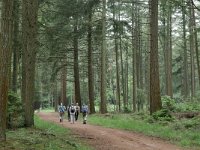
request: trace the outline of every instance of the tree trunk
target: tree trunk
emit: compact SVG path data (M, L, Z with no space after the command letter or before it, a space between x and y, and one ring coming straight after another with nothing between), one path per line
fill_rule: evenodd
M18 73L19 57L19 2L18 0L14 0L13 9L14 24L13 27L14 25L13 38L13 47L12 45L13 53L13 64L12 81L12 90L15 92L17 92L17 81Z
M194 33L194 42L196 43L194 43L196 55L197 69L198 73L199 87L200 85L200 64L199 55L198 40L197 33L196 20L194 8L194 7L193 5L192 14L193 21Z
M115 56L116 72L116 102L118 106L116 107L119 109L117 109L120 113L121 109L121 105L120 94L120 84L119 69L119 58L118 41L117 37L118 39L117 29L118 27L115 20L116 20L116 15L115 11L116 11L115 3L113 1L113 19L114 23L113 21L114 34L115 52Z
M101 89L100 93L101 97L101 103L100 110L102 114L107 112L106 103L106 0L102 0L103 5L102 14L102 39L101 56Z
M149 0L150 12L150 112L151 114L161 109L162 105L161 102L160 89L159 74L158 55L158 0Z
M77 30L78 26L78 22L79 21L75 20L74 31L74 44L73 42L74 46L74 78L75 94L75 102L79 104L79 106L82 106L81 102L80 87L79 71L79 66L78 61L79 63L78 56L78 32Z
M128 46L126 46L126 59L125 63L126 61L125 66L125 81L124 79L125 85L125 103L128 109L128 93L129 89L128 86L129 88L128 83L128 76L129 78L128 70L129 72L128 67Z
M167 7L170 7L166 10L168 11L167 14L167 27L166 31L167 29L166 36L166 48L165 50L167 55L166 56L166 64L167 62L166 68L167 66L166 71L167 69L166 74L166 94L172 98L173 97L172 86L172 49L171 34L171 10L172 12L171 8L171 4L167 4L170 5Z
M184 98L187 98L188 96L189 91L188 86L188 67L187 52L187 48L186 33L186 16L185 18L186 8L184 1L185 2L184 0L183 0L182 7L182 12L183 28L183 48L184 52L183 57L183 78L182 82L183 86L183 92Z
M66 79L66 68L64 64L63 66L61 76L61 86L62 84L61 89L62 89L61 92L62 93L61 96L61 102L66 106L68 106L68 103L66 97L66 84L67 86Z
M89 97L90 109L90 113L95 113L94 98L94 77L93 62L93 57L92 42L92 10L90 10L88 17L88 38L87 36L88 40L88 81Z
M125 99L125 90L124 75L124 66L123 55L122 46L122 42L121 35L119 35L119 40L120 54L120 58L121 62L120 60L121 65L120 63L121 69L121 84L122 88L123 102L123 106L124 110L126 106Z
M137 76L136 71L136 50L134 44L135 46L134 37L134 22L135 20L134 15L135 17L134 12L134 3L132 3L132 66L133 70L132 74L133 78L131 79L133 79L132 83L133 87L132 85L133 90L132 88L133 92L132 90L133 94L133 112L137 111L136 110L136 106L137 94L137 85L136 80Z
M28 0L23 0L22 5L22 98L24 106L23 106L25 113L24 112L25 122L25 127L29 127L34 125L34 107L33 109L34 103L34 97L35 89L34 91L35 73L35 63L36 59L37 41L37 24L38 2L37 0L33 0L27 1Z
M189 34L190 48L190 57L191 73L191 97L192 99L195 95L195 75L194 60L194 43L195 45L194 36L194 26L193 21L194 23L193 19L194 19L192 14L193 14L194 9L193 7L192 0L189 0L189 17L190 15L189 24L189 32L190 36Z
M1 26L0 45L0 142L6 141L6 121L8 94L9 83L11 64L11 57L12 51L11 52L12 41L11 43L12 39L13 19L13 12L12 14L13 8L13 0L3 0L2 2L1 21Z

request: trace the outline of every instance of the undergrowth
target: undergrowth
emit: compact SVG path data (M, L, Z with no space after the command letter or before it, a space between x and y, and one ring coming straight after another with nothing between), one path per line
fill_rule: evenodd
M90 148L80 141L79 141L72 136L69 130L56 124L43 121L36 116L35 119L35 127L31 128L21 128L13 130L8 130L7 133L7 141L4 143L0 143L0 150L89 150Z
M194 148L195 149L200 149L200 115L196 115L189 118L184 117L180 118L177 117L179 113L183 116L188 113L200 112L200 104L196 102L181 102L177 103L176 100L173 100L167 97L161 100L163 101L163 109L157 112L152 115L144 112L140 113L122 114L118 113L119 114L109 114L103 115L97 114L89 116L89 123L103 126L112 128L116 128L126 130L140 132L147 135L163 138L168 140L176 144L190 149ZM177 116L173 115L176 114Z

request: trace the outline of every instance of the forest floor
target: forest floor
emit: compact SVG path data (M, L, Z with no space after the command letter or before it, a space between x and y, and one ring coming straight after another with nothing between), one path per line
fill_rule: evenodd
M42 119L48 121L53 122L67 128L71 129L73 137L81 139L82 140L96 150L179 150L183 149L168 142L159 138L154 137L146 136L142 134L130 131L127 131L116 129L107 128L94 125L86 124L82 124L82 122L80 121L74 123L76 124L72 124L65 119L61 124L59 121L58 113L51 112L49 113L44 112L40 112L36 114ZM80 120L82 119L80 115Z

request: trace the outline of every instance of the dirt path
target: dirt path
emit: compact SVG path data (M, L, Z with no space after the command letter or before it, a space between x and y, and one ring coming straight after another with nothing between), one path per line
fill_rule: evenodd
M103 127L92 125L87 124L85 125L80 122L77 122L74 124L69 123L66 119L63 123L59 123L58 114L56 113L45 113L41 112L37 114L44 120L54 122L68 128L72 129L74 135L78 138L85 139L86 142L90 145L96 150L181 150L181 149L165 141L158 138L151 137L145 136L139 133L130 132L116 129L105 128Z

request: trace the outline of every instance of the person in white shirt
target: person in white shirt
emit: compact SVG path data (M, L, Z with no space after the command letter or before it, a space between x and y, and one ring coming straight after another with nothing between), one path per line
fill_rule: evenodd
M72 103L69 109L70 113L70 119L71 123L73 123L74 125L75 121L75 117L76 109L73 103Z
M78 104L77 102L75 108L76 106L75 118L75 122L76 120L77 122L78 118L80 111L80 106Z

